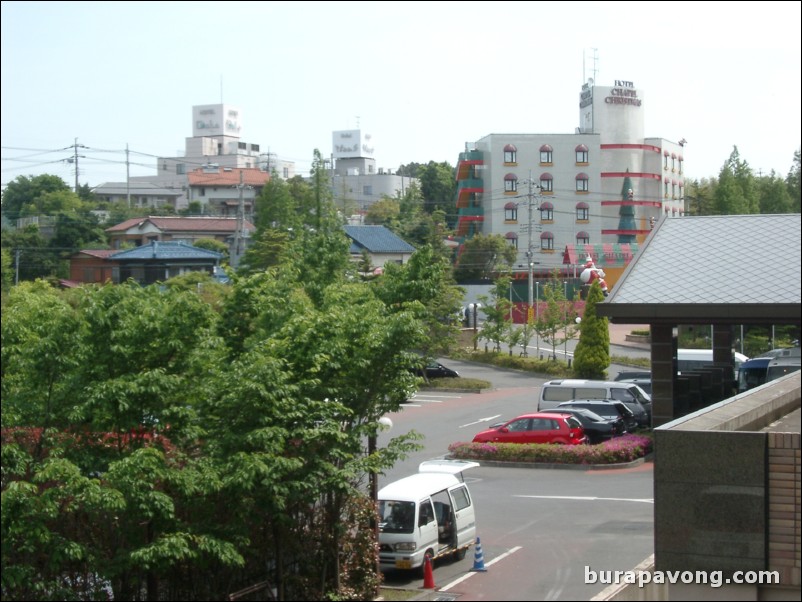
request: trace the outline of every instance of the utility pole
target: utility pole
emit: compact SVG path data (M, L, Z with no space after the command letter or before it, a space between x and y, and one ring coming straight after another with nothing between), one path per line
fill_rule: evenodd
M82 155L78 155L78 148L88 148L83 145L79 145L75 137L73 147L74 153L73 157L67 159L67 162L74 164L75 170L75 180L74 191L77 195L79 187L79 166L78 159L86 157Z
M126 144L126 181L127 203L129 210L131 206L130 183L130 170L129 151L128 144Z
M234 269L238 268L240 258L242 254L242 243L244 223L244 172L240 168L240 181L237 187L239 190L239 198L236 221L236 227L231 264Z

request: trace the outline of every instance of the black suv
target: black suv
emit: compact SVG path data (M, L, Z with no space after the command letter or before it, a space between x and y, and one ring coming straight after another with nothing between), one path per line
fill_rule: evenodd
M566 408L582 408L590 410L602 417L615 419L619 418L623 421L627 431L632 432L638 427L638 423L634 414L623 402L612 400L582 399L580 400L573 400L559 404L551 411L556 411Z
M619 417L604 417L589 409L574 407L568 407L563 404L559 408L559 413L569 413L577 418L581 423L587 437L589 444L595 444L603 442L624 434L627 432L623 418Z

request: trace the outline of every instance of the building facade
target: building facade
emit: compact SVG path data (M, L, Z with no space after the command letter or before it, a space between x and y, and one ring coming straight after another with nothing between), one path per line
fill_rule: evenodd
M242 114L239 108L226 104L194 105L192 111L192 136L185 139L185 151L183 156L173 157L158 157L157 162L157 176L130 177L133 186L146 182L181 193L176 202L176 210L185 209L190 201L188 174L199 169L257 169L268 174L275 173L285 180L295 176L295 163L281 159L274 153L262 152L261 145L241 140Z
M598 86L590 79L581 89L579 97L579 127L571 134L490 134L469 145L459 157L456 171L457 185L458 233L461 243L477 233L502 235L519 251L514 270L520 274L533 270L539 277L547 277L556 269L566 276L572 276L578 266L564 263L568 246L575 248L590 245L636 245L643 242L656 221L664 215L675 216L683 214L684 176L683 144L644 136L645 94L630 81L617 81L611 86ZM606 258L602 255L593 258L599 268L606 268Z
M394 175L391 169L378 167L375 157L375 148L372 136L360 129L337 131L333 132L332 140L331 173L331 187L335 205L343 210L346 215L363 215L372 204L384 197L394 198L405 193L413 182L418 180L407 176Z

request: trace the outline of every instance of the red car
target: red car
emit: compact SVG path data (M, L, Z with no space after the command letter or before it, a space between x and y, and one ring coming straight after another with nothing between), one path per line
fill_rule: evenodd
M546 443L571 445L587 443L587 438L580 422L574 415L553 411L521 415L507 422L496 425L475 435L473 439L474 443L490 442L511 443Z

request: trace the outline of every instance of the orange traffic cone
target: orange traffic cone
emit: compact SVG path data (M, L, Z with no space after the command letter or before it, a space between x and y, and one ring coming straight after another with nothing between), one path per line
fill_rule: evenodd
M423 589L435 589L435 585L433 575L432 563L430 555L426 554L424 561L424 580Z

